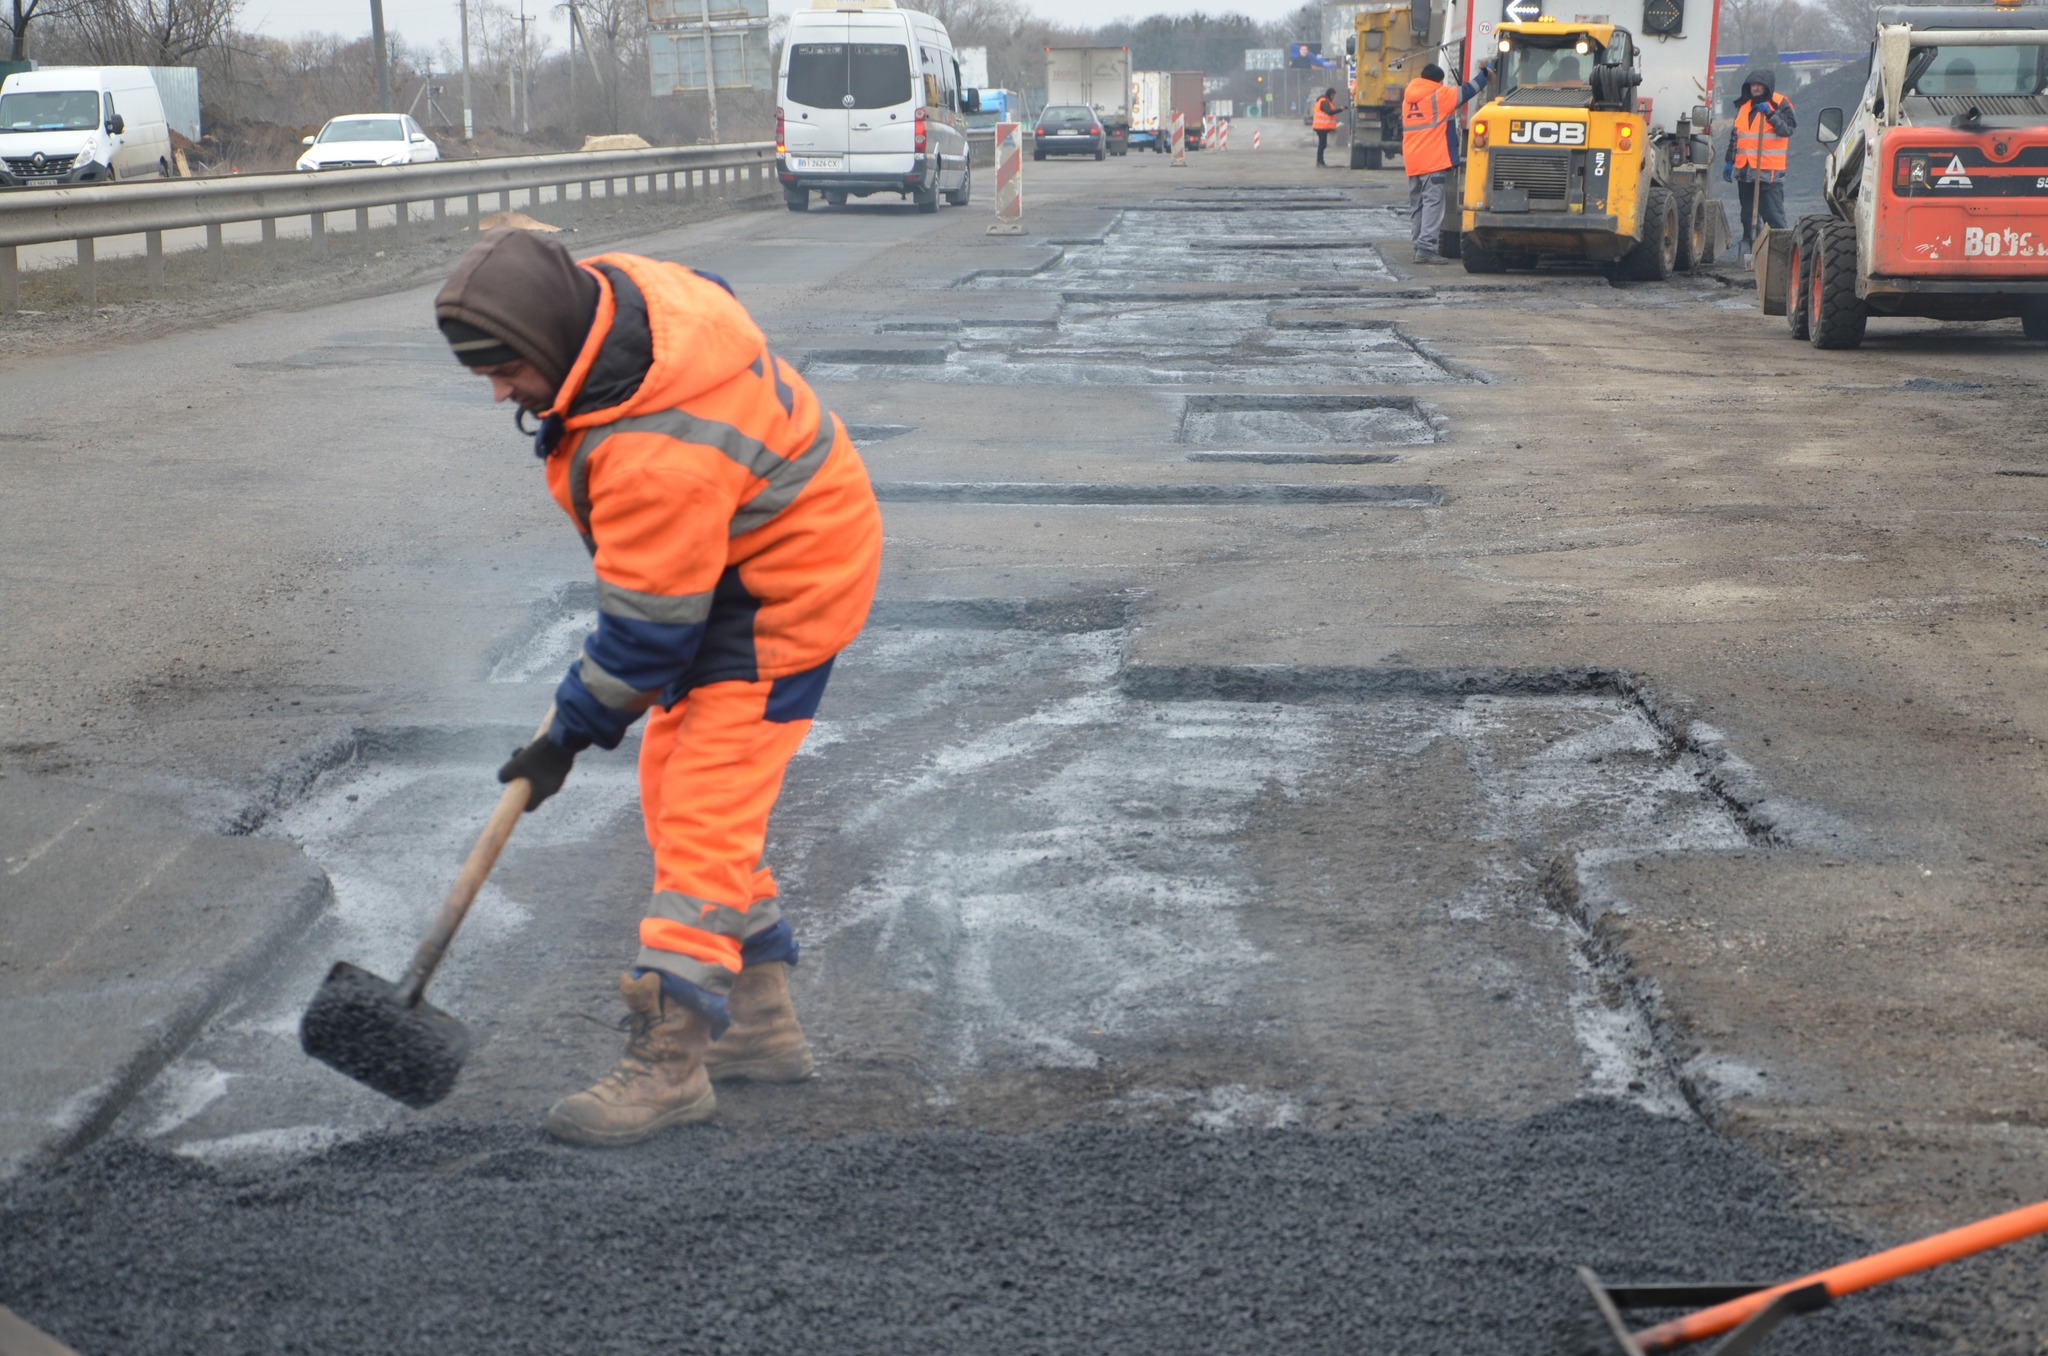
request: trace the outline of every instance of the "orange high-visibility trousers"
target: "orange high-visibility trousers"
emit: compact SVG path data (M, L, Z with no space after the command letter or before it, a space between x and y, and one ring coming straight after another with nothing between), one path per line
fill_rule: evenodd
M729 993L741 966L742 942L782 920L773 875L761 863L768 821L789 762L809 730L830 665L778 681L727 681L694 688L669 708L650 712L644 729L639 768L643 816L655 860L654 897L641 923L638 967L661 970L721 997Z

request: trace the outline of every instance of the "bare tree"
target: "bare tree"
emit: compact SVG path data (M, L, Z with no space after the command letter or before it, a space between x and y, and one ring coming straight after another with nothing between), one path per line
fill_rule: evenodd
M91 64L177 66L224 42L232 31L242 0L83 0L67 16L66 24L82 56Z
M9 40L9 60L19 61L27 58L27 37L30 24L40 21L48 22L61 19L78 7L82 0L10 0L9 11L0 14L0 26L5 26Z

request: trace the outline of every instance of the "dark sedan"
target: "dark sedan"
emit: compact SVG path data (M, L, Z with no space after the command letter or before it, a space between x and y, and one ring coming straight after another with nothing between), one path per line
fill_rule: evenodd
M1049 105L1042 111L1034 129L1034 160L1044 160L1048 154L1088 154L1099 160L1106 158L1107 138L1101 121L1089 107L1073 105Z

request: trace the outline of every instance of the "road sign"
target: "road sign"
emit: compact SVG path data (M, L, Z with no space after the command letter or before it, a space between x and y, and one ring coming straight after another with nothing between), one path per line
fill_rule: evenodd
M1286 65L1286 52L1284 48L1268 49L1248 49L1245 52L1244 70L1249 71L1267 71L1284 69Z

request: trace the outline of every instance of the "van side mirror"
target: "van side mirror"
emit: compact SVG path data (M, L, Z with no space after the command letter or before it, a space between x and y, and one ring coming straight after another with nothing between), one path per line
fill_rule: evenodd
M106 130L113 135L122 135L125 130L125 120L123 116L117 113L110 118L106 125Z
M1844 123L1844 114L1841 108L1831 107L1822 109L1818 116L1816 131L1816 138L1822 145L1833 145L1840 139Z
M1355 56L1357 52L1357 38L1355 33L1346 37L1345 42L1345 51L1347 56Z
M1432 10L1431 0L1411 0L1409 20L1411 46L1422 46L1428 43L1431 26Z
M1691 112L1691 124L1695 132L1705 133L1711 129L1711 110L1709 106L1703 104L1694 106Z
M961 112L969 114L976 114L982 111L981 106L980 93L979 89L967 89L961 93Z

